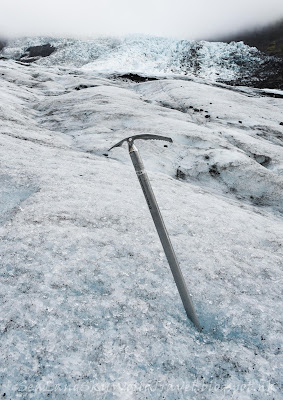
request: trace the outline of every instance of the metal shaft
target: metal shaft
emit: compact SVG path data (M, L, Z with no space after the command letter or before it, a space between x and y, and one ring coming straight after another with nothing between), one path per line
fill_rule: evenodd
M200 332L202 329L195 312L193 304L189 293L181 270L178 262L170 239L166 228L159 208L154 194L147 174L144 168L142 160L137 149L132 141L128 139L129 148L129 152L138 178L151 214L162 245L170 267L188 318L192 321Z

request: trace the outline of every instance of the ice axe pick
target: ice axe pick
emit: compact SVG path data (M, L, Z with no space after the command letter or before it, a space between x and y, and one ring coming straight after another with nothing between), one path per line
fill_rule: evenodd
M157 135L145 134L128 137L124 139L110 148L109 151L116 147L120 147L126 140L129 148L129 153L142 189L157 231L176 284L185 310L188 317L200 332L202 329L197 317L190 294L188 290L181 270L178 262L169 236L166 228L158 205L142 160L140 155L134 143L134 141L138 139L149 140L161 140L169 142L173 142L171 138Z

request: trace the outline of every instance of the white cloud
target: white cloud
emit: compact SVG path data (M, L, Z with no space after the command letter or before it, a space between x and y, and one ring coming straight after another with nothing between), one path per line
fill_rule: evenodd
M36 35L77 36L91 36L99 34L108 35L122 35L128 33L141 33L165 36L173 36L187 39L200 38L206 38L268 23L283 16L282 0L232 0L228 1L220 0L145 0L141 1L129 0L106 0L102 1L92 0L51 0L47 2L31 0L2 0L0 8L0 34L6 36Z

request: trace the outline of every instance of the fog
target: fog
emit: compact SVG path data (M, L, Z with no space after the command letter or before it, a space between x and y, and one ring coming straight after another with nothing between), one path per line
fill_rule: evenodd
M8 37L38 35L58 36L87 37L99 35L122 35L130 33L139 33L188 39L207 39L261 26L283 17L283 7L282 0L197 0L145 0L141 1L131 0L105 0L101 1L95 0L51 0L47 2L31 0L1 0L0 11L0 37Z

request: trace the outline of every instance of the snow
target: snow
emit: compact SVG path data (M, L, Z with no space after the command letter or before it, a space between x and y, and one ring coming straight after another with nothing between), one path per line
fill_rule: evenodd
M1 273L1 342L1 395L11 399L146 399L279 399L281 395L282 335L282 218L283 202L282 99L261 96L256 89L216 85L198 80L165 79L137 84L109 77L111 63L105 65L105 71L85 66L49 65L47 60L31 65L21 65L12 60L0 61L1 195L0 199ZM172 136L173 144L153 141L137 142L203 328L200 334L187 319L125 146L108 151L111 146L125 137L143 133ZM75 90L80 85L90 86L81 90Z

